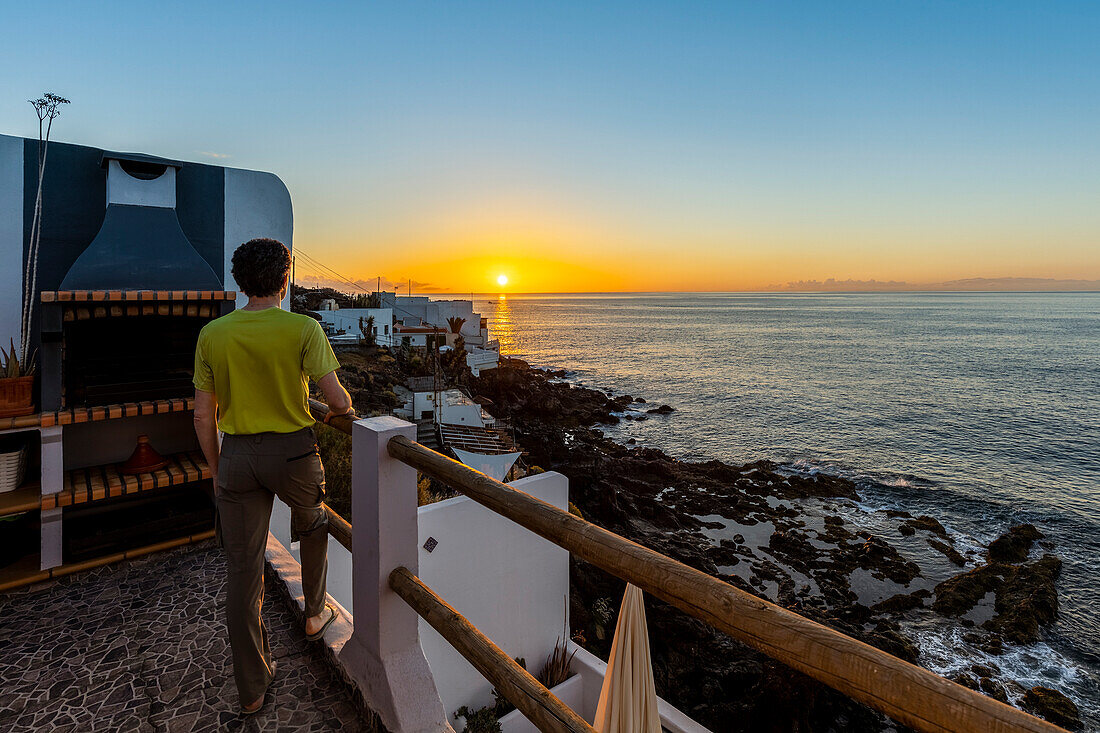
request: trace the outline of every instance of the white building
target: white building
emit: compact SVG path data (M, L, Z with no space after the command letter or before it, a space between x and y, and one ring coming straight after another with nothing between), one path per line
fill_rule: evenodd
M372 330L377 344L384 346L394 345L393 328L393 311L389 308L351 308L323 307L327 304L335 305L333 301L323 301L321 310L316 311L321 318L322 326L334 341L345 340L355 343L363 336L360 326L361 320L364 326L369 318L373 318ZM333 337L346 337L339 339Z
M431 301L426 297L398 298L390 293L381 293L383 308L341 308L332 300L323 300L317 312L332 344L355 344L362 341L361 323L366 324L368 318L373 318L372 330L376 343L382 346L404 346L422 348L434 346L442 348L454 347L458 335L450 333L448 318L457 317L463 319L461 334L467 349L467 363L473 375L479 376L482 371L498 367L499 361L499 342L489 340L485 319L473 311L473 302L461 300Z
M482 407L461 390L452 388L436 392L428 390L413 392L399 413L414 420L433 419L438 423L457 425L468 425L478 427L490 427L495 423L495 419L483 410Z
M476 348L478 347L467 347L467 364L474 376L479 376L482 371L490 369L494 369L498 367L500 358L499 350Z
M425 324L437 326L446 331L450 331L448 318L462 318L463 322L460 332L468 346L486 347L490 346L490 342L486 320L473 310L473 303L469 300L432 300L426 296L400 297L394 293L380 292L381 306L392 309L397 320L408 326L418 326Z

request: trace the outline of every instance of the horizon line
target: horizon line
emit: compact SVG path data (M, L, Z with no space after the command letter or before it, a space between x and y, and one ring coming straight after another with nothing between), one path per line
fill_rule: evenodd
M945 288L879 289L759 289L727 290L641 290L569 291L490 291L434 290L414 293L412 297L429 297L439 295L514 296L535 295L665 295L684 294L707 295L742 294L866 294L885 295L902 293L923 294L1091 294L1100 293L1100 287L1084 289L950 289ZM362 295L367 293L350 292L327 286L296 286L304 290L318 290L327 289L350 295ZM405 294L396 297L410 297ZM388 293L394 291L383 290Z

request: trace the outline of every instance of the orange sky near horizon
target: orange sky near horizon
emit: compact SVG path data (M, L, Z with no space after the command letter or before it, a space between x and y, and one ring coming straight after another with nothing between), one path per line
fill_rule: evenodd
M709 201L685 200L669 187L667 202L592 196L551 183L534 173L511 187L455 184L432 196L416 196L416 181L401 185L348 180L341 194L303 190L294 196L296 245L349 278L369 280L380 275L395 282L416 281L422 292L497 292L500 273L509 277L505 292L727 291L770 289L798 281L871 280L927 284L967 278L1038 278L1100 280L1100 209L1088 205L1083 189L1070 196L1065 189L1026 195L1014 185L1005 191L990 183L982 192L912 190L907 199L870 187L785 199L774 192L714 191Z
M1100 280L1100 248L1090 230L1052 232L1050 226L1028 227L1015 222L981 231L951 231L951 224L902 230L851 227L805 231L746 230L677 232L633 230L624 221L615 226L569 225L561 220L531 219L520 221L503 215L499 223L476 217L471 226L440 226L431 230L395 221L362 243L332 231L334 242L297 240L296 245L350 279L372 280L379 275L395 282L415 281L414 292L487 292L747 291L781 287L791 282L829 279L895 281L921 285L968 278L1006 278L1011 277ZM508 276L508 285L501 288L496 281L501 274Z

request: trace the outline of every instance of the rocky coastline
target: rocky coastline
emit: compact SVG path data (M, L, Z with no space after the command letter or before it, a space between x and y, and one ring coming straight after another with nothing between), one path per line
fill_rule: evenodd
M501 367L464 380L487 412L510 423L529 466L561 472L569 478L572 504L586 519L719 578L916 664L921 664L919 647L905 634L904 619L920 613L935 613L965 629L967 640L995 657L1007 645L1034 642L1058 614L1056 583L1061 564L1039 531L1030 525L1011 527L986 549L960 547L936 518L893 511L884 513L872 531L858 525L844 509L860 499L855 483L835 476L798 474L766 461L737 466L718 461L686 462L649 447L618 444L599 430L624 419L675 419L675 407L570 384L565 373L534 368L519 359L503 359ZM651 597L648 604L654 671L659 694L715 731L806 730L862 731L902 729L883 716L741 644ZM575 558L571 568L573 637L599 655L607 655L624 583ZM1053 689L1027 688L1008 678L993 664L977 664L953 676L958 682L1072 730L1081 728L1074 703Z
M500 367L475 377L457 360L444 378L468 389L489 413L511 425L529 470L555 470L569 477L573 510L592 522L913 663L921 664L920 650L906 623L925 613L957 626L966 642L984 653L983 659L951 674L955 681L1075 731L1081 727L1075 703L1051 688L1022 686L995 662L1010 646L1035 642L1058 614L1056 584L1061 563L1039 531L1028 524L1009 528L985 549L960 545L937 518L900 511L875 512L871 526L860 522L858 485L846 479L825 474L807 475L764 461L742 465L681 461L653 447L617 443L601 431L623 420L676 420L676 406L650 404L642 397L573 385L565 372L535 368L520 359L503 358ZM899 731L905 729L876 712L780 664L652 597L646 600L657 693L714 731ZM430 374L433 366L413 352L375 347L340 349L341 377L361 414L386 414L401 402L396 394L407 377ZM575 558L571 566L571 633L580 644L606 659L624 583ZM351 481L347 446L321 442L329 477L330 503L340 509L351 494L338 487ZM426 494L450 496L448 488L427 482ZM334 431L323 431L322 438L341 439Z

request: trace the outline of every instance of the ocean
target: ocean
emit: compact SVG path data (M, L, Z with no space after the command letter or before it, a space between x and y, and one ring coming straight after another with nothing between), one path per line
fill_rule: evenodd
M1014 524L1032 522L1046 535L1065 564L1059 584L1060 618L1039 643L1013 648L997 658L967 647L958 624L926 613L906 627L921 649L923 665L945 674L977 662L993 661L1006 679L1060 689L1079 705L1088 730L1100 729L1100 372L1100 293L675 294L540 295L479 298L475 308L485 314L504 354L519 356L535 365L568 370L570 381L673 406L672 416L624 422L605 431L611 438L657 447L681 459L719 459L734 463L768 459L795 471L836 473L858 482L863 500L851 512L871 527L882 510L894 508L937 517L961 545L985 545Z

